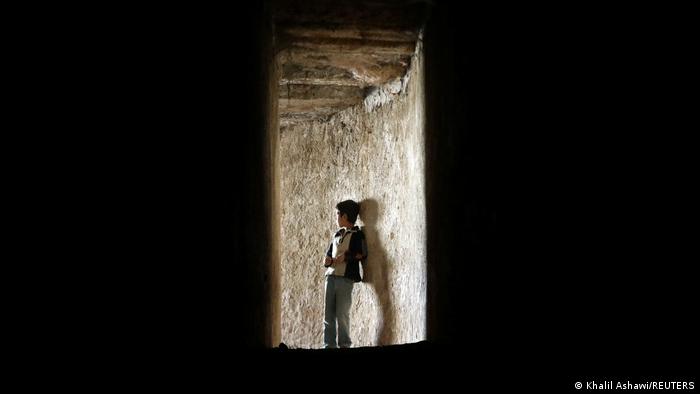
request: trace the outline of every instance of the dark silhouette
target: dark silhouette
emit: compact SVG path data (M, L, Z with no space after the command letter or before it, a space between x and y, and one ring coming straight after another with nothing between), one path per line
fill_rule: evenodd
M362 228L366 238L370 252L366 262L363 267L365 271L363 281L369 284L373 288L378 299L381 310L380 328L377 333L377 337L374 341L379 345L389 345L393 343L393 332L394 318L392 297L389 288L390 277L387 268L389 262L378 233L376 229L376 225L378 221L380 209L377 201L373 199L367 199L360 202L361 209L360 216L364 224Z

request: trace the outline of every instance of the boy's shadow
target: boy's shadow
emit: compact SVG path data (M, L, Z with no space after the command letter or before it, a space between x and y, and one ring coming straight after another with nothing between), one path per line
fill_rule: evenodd
M393 344L394 335L393 331L394 323L394 314L392 302L392 298L389 286L390 277L388 269L388 260L377 231L376 226L379 215L379 205L377 201L373 199L367 199L360 202L361 209L360 216L364 225L362 228L366 238L368 250L368 256L366 260L366 264L363 264L363 281L373 288L377 297L380 307L379 326L376 334L375 343L378 345L388 345Z

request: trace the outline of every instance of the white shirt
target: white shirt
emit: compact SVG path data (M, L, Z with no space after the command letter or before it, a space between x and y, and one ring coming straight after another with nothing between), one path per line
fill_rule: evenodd
M336 258L343 255L349 248L351 236L351 234L355 232L350 229L344 228L345 230L343 234L334 237L332 244L332 258ZM330 275L343 276L345 275L345 271L347 264L344 259L335 263L328 267L325 273L326 276Z

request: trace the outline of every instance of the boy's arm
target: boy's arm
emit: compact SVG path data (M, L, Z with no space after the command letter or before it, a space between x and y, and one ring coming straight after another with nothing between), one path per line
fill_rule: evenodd
M354 246L353 251L353 255L356 260L364 261L367 257L368 253L366 240L364 235L362 232L358 232L359 236L357 241Z
M329 267L333 262L332 255L332 248L333 244L331 243L326 254L324 261L324 265L325 267Z

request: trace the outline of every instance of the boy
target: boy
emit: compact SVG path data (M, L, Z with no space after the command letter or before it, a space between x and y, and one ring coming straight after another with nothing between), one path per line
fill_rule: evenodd
M340 201L336 206L337 223L340 228L336 233L328 249L324 262L326 269L324 332L324 348L347 348L351 346L349 313L352 301L352 294L353 284L362 280L359 264L367 258L367 247L364 235L360 229L355 224L361 206L353 200Z

